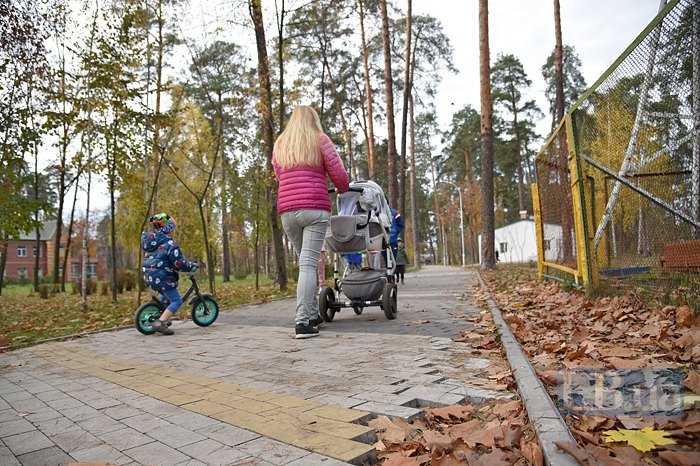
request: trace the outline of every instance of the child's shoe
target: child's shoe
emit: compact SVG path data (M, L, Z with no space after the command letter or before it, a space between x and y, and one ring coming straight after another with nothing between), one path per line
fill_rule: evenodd
M160 333L164 335L172 335L174 334L173 330L170 329L170 321L166 322L159 320L154 320L156 321L152 322L152 327L155 331Z
M301 325L297 324L295 328L295 334L296 332L295 339L304 339L319 336L319 330L308 324L306 325Z

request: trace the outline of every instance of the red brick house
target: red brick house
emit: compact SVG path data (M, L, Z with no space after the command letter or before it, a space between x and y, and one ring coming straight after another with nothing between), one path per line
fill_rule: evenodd
M36 231L22 233L19 238L8 241L7 256L5 267L5 279L24 281L23 280L31 281L33 277L36 248ZM40 231L39 266L39 277L45 277L51 274L53 267L54 240L56 231L56 220L51 220L44 223ZM107 258L97 240L89 240L88 276L100 280L105 280L107 276ZM71 252L68 258L69 272L67 276L67 281L73 281L80 278L82 259L80 245L74 244L81 239L76 235L72 238ZM62 273L62 265L68 233L64 232L60 247L60 256L59 273Z

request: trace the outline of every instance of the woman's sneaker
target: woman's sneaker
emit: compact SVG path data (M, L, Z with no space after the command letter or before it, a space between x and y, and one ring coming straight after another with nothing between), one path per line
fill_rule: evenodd
M297 324L295 328L296 335L295 338L298 339L304 339L319 336L319 331L310 324L303 325Z
M314 327L318 327L324 322L323 318L319 315L317 315L317 317L309 321L309 324Z
M164 335L172 335L174 334L173 330L170 329L170 322L165 322L160 320L156 320L152 322L152 327L155 331L160 333Z

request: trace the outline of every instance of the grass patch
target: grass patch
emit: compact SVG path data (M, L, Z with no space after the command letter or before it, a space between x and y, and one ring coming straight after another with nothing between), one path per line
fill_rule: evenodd
M133 291L120 294L116 303L111 303L111 296L92 295L88 297L88 311L83 313L79 295L74 295L69 292L52 295L47 299L43 299L31 291L31 285L24 289L15 284L3 290L0 300L0 347L8 346L13 349L30 345L41 339L63 336L81 332L105 329L123 325L133 325L133 316L136 309L137 292ZM280 292L277 286L266 277L261 277L261 285L259 290L255 290L254 277L216 284L216 296L222 311L242 304L266 302L274 299L293 295L295 287L293 283L289 285L286 293ZM189 280L181 276L180 291L184 294L189 284ZM199 283L203 293L208 291L207 280L200 276ZM191 309L186 303L180 310L180 317L187 316ZM142 293L142 303L150 299L150 291Z

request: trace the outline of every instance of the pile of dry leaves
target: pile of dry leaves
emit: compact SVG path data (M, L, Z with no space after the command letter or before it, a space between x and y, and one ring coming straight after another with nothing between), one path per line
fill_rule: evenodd
M505 318L544 382L549 385L555 384L560 370L593 369L652 369L669 368L684 372L683 384L689 391L685 398L687 409L680 415L673 417L649 416L624 417L566 416L566 420L582 448L575 445L561 446L574 455L581 464L594 465L649 464L700 465L700 410L692 404L700 399L700 374L697 369L700 358L700 320L688 306L659 306L646 302L631 292L621 296L588 299L581 293L565 290L557 283L528 280L517 274L509 274L507 269L484 277Z
M469 405L457 405L426 410L425 417L409 423L399 418L391 420L382 415L368 424L377 431L378 441L375 447L383 466L452 466L468 464L472 466L543 465L542 452L531 428L521 402L515 400L493 402L477 407Z

